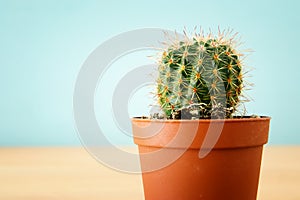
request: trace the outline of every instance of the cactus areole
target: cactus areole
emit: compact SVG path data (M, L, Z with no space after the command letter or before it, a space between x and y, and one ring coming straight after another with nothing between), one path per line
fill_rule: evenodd
M158 61L158 69L159 73L157 81L157 95L158 101L166 117L170 119L185 119L222 118L231 118L241 100L240 98L243 87L241 56L234 47L236 43L232 34L219 31L218 35L209 34L205 36L204 34L195 34L190 37L186 36L185 40L172 41L162 53Z

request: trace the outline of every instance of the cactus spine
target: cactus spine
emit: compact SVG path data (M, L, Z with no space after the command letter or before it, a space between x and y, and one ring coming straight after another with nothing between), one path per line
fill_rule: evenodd
M239 58L243 55L237 53L236 49L233 47L234 43L234 37L229 38L228 33L220 32L216 37L209 33L206 37L202 34L195 34L184 41L175 41L164 50L159 61L159 75L157 81L157 95L159 104L167 117L171 119L175 119L208 118L230 118L236 107L240 101L240 97L243 87L241 59Z

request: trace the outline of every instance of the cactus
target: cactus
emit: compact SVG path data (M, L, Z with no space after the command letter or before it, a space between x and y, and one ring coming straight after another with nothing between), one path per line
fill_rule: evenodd
M227 32L221 32L217 36L210 34L206 35L202 34L194 34L190 37L185 34L187 40L174 41L163 51L159 61L157 85L157 93L158 101L167 118L174 119L209 118L230 118L235 111L240 101L240 97L243 87L243 79L241 59L242 54L238 54L234 47L235 41L233 36Z

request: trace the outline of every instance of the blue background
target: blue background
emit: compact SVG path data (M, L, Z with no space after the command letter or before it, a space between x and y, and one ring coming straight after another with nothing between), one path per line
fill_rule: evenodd
M248 93L254 100L246 105L250 114L253 113L272 116L270 139L270 144L300 144L299 111L300 94L299 90L300 66L299 62L300 32L299 1L264 1L260 0L244 1L172 1L168 2L154 1L73 1L13 1L0 1L0 64L1 70L0 89L1 93L0 106L0 146L7 146L80 145L74 124L72 102L74 86L77 75L83 62L94 49L103 42L112 37L123 32L139 28L152 27L181 31L185 26L191 31L195 25L201 26L205 29L218 27L225 28L230 27L239 32L246 46L255 51L246 62L255 68L250 79L255 85L253 90ZM142 95L137 95L137 102L143 102ZM121 144L127 144L129 140L116 141ZM114 90L108 83L106 90ZM113 130L113 123L109 125Z

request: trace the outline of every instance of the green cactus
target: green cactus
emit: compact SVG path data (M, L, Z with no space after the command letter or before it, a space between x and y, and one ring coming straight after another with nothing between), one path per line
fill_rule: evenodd
M210 118L230 118L235 110L240 101L240 97L243 87L241 57L233 46L234 42L234 38L228 38L226 34L219 32L218 36L214 36L210 34L206 36L202 34L195 34L185 41L175 41L164 50L159 61L159 75L157 81L157 95L159 104L167 117L172 119Z

